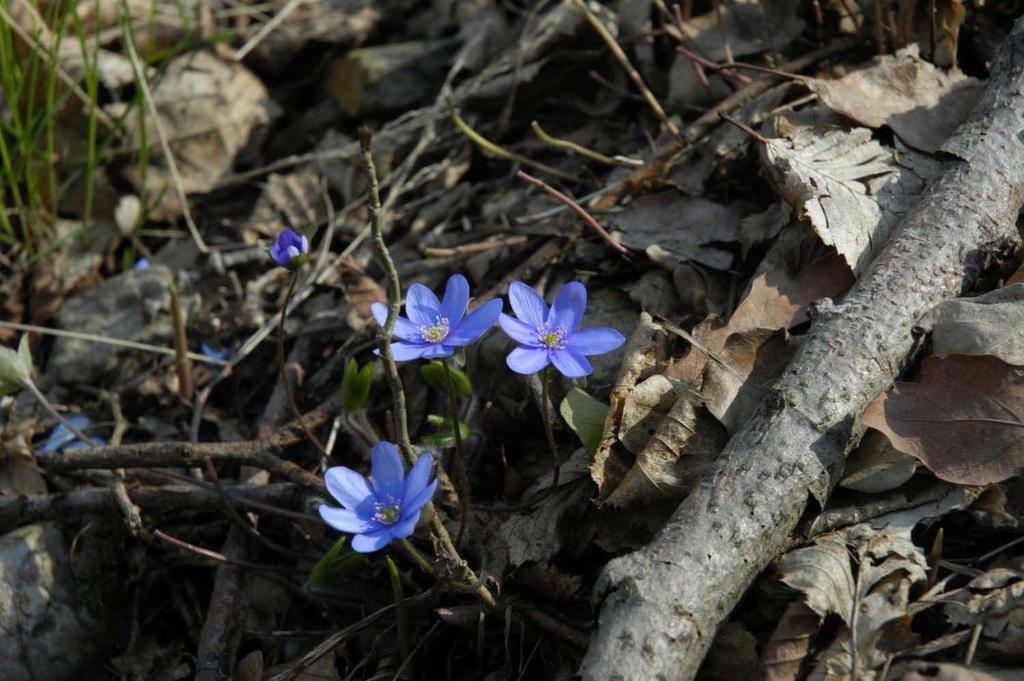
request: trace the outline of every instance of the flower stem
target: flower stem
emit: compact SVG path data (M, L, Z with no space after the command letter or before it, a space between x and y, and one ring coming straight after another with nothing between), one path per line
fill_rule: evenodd
M444 370L445 385L449 401L449 408L453 430L455 456L459 477L460 517L459 527L456 537L456 544L461 543L466 526L468 515L470 498L469 481L461 434L461 426L458 412L457 397L449 366L448 358L442 358L441 362Z
M364 126L359 131L363 163L367 173L368 185L367 189L371 232L376 257L386 274L389 301L387 318L380 332L380 351L394 404L394 419L397 445L410 466L414 465L416 457L410 439L404 390L391 349L390 342L399 311L401 296L401 291L398 273L383 237L381 219L381 207L376 167L372 153L373 131ZM455 562L465 583L452 585L460 590L475 592L484 604L493 608L496 602L489 590L479 582L476 576L459 554L451 537L431 502L423 510L430 515L430 528L441 550Z
M560 470L560 460L554 435L551 417L549 410L549 387L551 372L550 368L546 368L542 371L541 382L542 387L541 404L541 412L546 436L549 448L553 461L553 476L551 485L549 489L553 491L557 488L559 480Z
M289 303L298 278L298 272L291 274L288 287L281 310L278 332L278 341L277 348L279 372L280 379L289 405L300 427L308 439L326 460L330 456L316 437L307 426L295 400L287 374L285 353L284 349L285 343L285 322Z
M29 390L40 404L48 413L62 424L76 437L91 446L97 446L89 436L85 434L57 411L30 378L24 378L22 381L23 386Z

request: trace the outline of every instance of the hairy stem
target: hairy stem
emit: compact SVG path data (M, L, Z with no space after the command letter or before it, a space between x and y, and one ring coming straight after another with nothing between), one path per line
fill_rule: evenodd
M450 413L453 430L455 456L459 479L460 517L459 527L456 538L456 544L461 543L466 525L469 510L470 494L468 474L461 435L461 426L458 413L457 398L454 383L451 377L448 358L442 358L441 362L444 369L445 385L448 396Z
M373 132L367 127L362 127L359 131L363 162L368 175L368 202L370 210L370 224L375 253L387 277L389 304L388 315L379 337L381 355L394 403L394 417L395 437L400 450L410 466L415 464L415 456L409 434L404 390L391 349L390 342L399 311L401 295L400 283L396 267L384 240L381 223L381 205L379 195L379 183L372 153ZM430 517L430 528L442 550L453 563L461 582L452 584L456 589L474 592L489 607L495 607L495 599L488 589L480 583L473 571L459 554L448 532L431 502L424 509Z
M549 387L551 372L551 368L546 368L542 371L541 380L542 389L541 402L541 413L546 437L554 465L552 483L549 490L554 491L558 486L560 471L560 460L554 435L551 417L549 410Z
M308 439L326 460L329 456L327 451L308 427L297 405L286 371L285 342L285 322L289 303L298 278L298 272L291 274L289 284L281 310L278 332L278 341L277 348L279 372L281 382L289 405L301 429Z

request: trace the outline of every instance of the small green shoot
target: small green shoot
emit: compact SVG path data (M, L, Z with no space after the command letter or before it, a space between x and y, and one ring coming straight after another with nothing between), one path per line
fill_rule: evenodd
M440 392L446 392L445 373L445 368L442 362L436 360L421 366L420 372L425 381ZM472 396L472 386L467 374L449 363L449 370L457 395L463 397Z
M342 536L313 567L306 584L311 588L327 588L338 584L350 570L365 562L365 555L345 550L348 540L348 536Z
M440 447L453 447L455 443L453 424L451 419L435 414L429 414L427 417L428 424L441 430L439 432L426 435L421 438L421 443L425 445ZM464 424L460 424L460 433L463 440L467 439L471 434L470 428Z
M360 368L355 359L350 359L346 367L343 377L341 389L341 396L342 410L346 413L354 412L364 408L367 402L372 382L372 365L368 364Z

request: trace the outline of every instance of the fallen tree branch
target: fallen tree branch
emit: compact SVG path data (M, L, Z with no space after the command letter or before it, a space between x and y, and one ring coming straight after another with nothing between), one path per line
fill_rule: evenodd
M821 304L805 343L751 420L733 437L713 467L648 547L609 562L596 586L595 597L601 606L598 627L580 671L585 681L678 680L694 678L717 629L758 574L776 557L812 500L823 506L843 467L845 454L856 441L855 418L875 396L890 386L914 344L912 329L918 318L937 303L971 290L991 254L1020 243L1016 222L1024 196L1024 22L1020 20L1004 44L984 96L968 120L944 146L941 173L897 229L895 236L839 305Z
M36 454L37 463L42 467L54 471L143 467L150 468L204 466L207 457L219 464L238 464L257 467L285 480L321 492L326 491L322 479L292 462L280 458L274 453L297 445L304 441L304 435L296 420L292 421L267 438L236 442L198 443L182 442L160 442L86 448ZM307 427L316 428L330 421L337 412L336 406L323 406L303 415Z
M113 487L80 489L75 492L14 497L0 496L0 535L23 525L44 521L78 520L88 514L119 513L120 507ZM132 502L147 514L156 514L185 511L216 510L223 507L223 499L214 489L193 485L169 485L130 487ZM244 505L250 501L293 509L301 500L296 496L302 489L288 482L258 487L248 485L224 487L226 493L233 503Z

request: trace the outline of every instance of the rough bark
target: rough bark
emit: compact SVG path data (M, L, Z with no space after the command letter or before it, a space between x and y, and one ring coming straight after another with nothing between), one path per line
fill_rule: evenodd
M749 423L732 438L718 461L648 547L610 562L598 582L594 596L601 607L598 626L579 672L586 681L678 680L694 678L717 629L759 572L780 552L811 500L825 503L853 439L855 418L871 400L890 385L913 346L912 328L919 317L936 304L971 289L990 254L1020 242L1016 222L1024 197L1024 22L1018 21L1001 51L984 96L968 120L946 144L942 172L898 228L894 237L839 306L821 305L803 347Z

